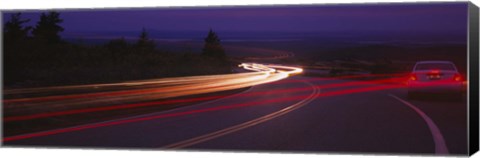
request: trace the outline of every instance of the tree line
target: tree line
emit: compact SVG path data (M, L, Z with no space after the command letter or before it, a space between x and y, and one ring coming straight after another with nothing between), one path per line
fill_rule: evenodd
M127 41L124 37L111 40L104 44L96 45L87 45L68 42L62 39L60 33L66 29L60 25L64 20L60 17L60 13L52 11L40 14L39 21L33 26L26 26L31 19L23 19L20 13L11 14L10 19L4 25L3 36L4 54L4 87L27 87L95 83L113 82L129 80L183 76L231 73L231 65L216 33L211 28L204 40L204 46L200 54L185 52L175 52L158 49L155 39L150 38L146 29L142 28L136 42Z

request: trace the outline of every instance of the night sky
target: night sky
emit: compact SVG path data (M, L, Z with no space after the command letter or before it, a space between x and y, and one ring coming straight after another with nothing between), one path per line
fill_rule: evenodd
M143 27L149 30L174 31L204 31L210 28L220 32L237 31L290 32L329 32L360 33L367 34L371 32L382 33L417 34L417 33L466 35L467 27L467 3L463 2L456 3L416 4L383 4L327 5L295 6L218 7L184 8L148 8L144 9L72 10L60 10L61 16L65 21L61 24L65 29L65 34L91 32L138 31ZM35 11L24 12L23 17L32 19L31 26L38 20L40 12ZM4 22L9 19L9 11L4 16Z

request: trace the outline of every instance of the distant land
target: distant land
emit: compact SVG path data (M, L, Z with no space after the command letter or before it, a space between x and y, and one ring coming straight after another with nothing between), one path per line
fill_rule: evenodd
M324 59L331 59L340 56L334 54L344 54L353 57L364 56L368 58L375 54L382 56L382 50L387 57L394 52L399 53L416 48L428 49L430 47L443 47L447 51L458 47L462 48L466 46L467 39L465 34L444 33L444 34L421 32L415 34L411 34L398 32L379 32L367 33L357 32L353 33L343 32L284 32L224 31L217 31L222 43L226 49L228 54L232 56L261 56L268 55L268 50L292 52L298 57L310 58L318 56L325 53L330 54ZM200 53L203 46L203 38L205 38L207 31L160 31L151 29L147 29L150 38L154 39L158 43L157 48L173 52ZM96 45L106 43L111 40L123 37L128 41L133 42L138 38L139 31L115 31L107 32L103 31L101 32L63 33L63 38L71 42ZM363 51L363 55L354 54L356 48ZM426 51L407 51L409 55ZM262 54L260 49L264 49L266 52ZM256 50L252 51L247 50L251 48ZM347 54L343 51L351 51ZM245 47L242 49L237 49L241 47ZM444 55L446 51L442 51ZM458 53L457 51L452 53Z
M418 32L414 33L406 32L382 32L380 31L366 32L303 32L293 31L289 32L241 31L216 31L223 42L275 42L288 41L311 40L318 40L329 41L333 43L338 42L347 42L365 44L393 43L408 44L427 44L450 43L461 44L466 42L466 33L440 33ZM127 39L135 39L139 36L140 29L137 31L101 31L97 32L93 31L87 32L71 32L63 33L62 36L67 39L97 39L106 40L123 37ZM202 41L206 35L208 30L202 31L160 31L146 28L150 37L161 41Z

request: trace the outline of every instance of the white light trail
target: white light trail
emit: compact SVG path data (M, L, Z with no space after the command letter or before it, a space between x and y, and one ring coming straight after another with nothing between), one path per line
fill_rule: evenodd
M218 75L179 77L150 80L134 81L116 83L67 86L50 87L26 89L7 90L5 94L30 94L48 92L55 92L59 93L58 95L29 98L23 98L3 100L5 110L14 113L23 113L29 111L39 112L43 109L64 109L100 106L105 106L112 103L133 102L145 101L162 99L192 95L230 90L248 87L273 82L287 78L291 75L303 72L302 68L288 66L259 64L255 63L243 63L238 66L253 72ZM105 91L101 92L84 92L66 95L61 92L74 92L77 90L87 91L90 89L94 90L100 88Z

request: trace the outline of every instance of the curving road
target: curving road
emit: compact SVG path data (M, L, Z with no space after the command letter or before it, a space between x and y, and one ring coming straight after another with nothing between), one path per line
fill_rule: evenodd
M285 79L257 85L241 93L193 105L167 111L103 122L35 133L5 137L3 144L9 146L25 145L33 146L82 147L161 149L226 150L309 152L393 153L442 154L467 154L467 138L466 103L439 99L434 97L420 100L406 100L406 91L400 83L389 82L315 78L299 76L292 76ZM276 69L287 69L277 65ZM265 68L255 67L256 70Z

